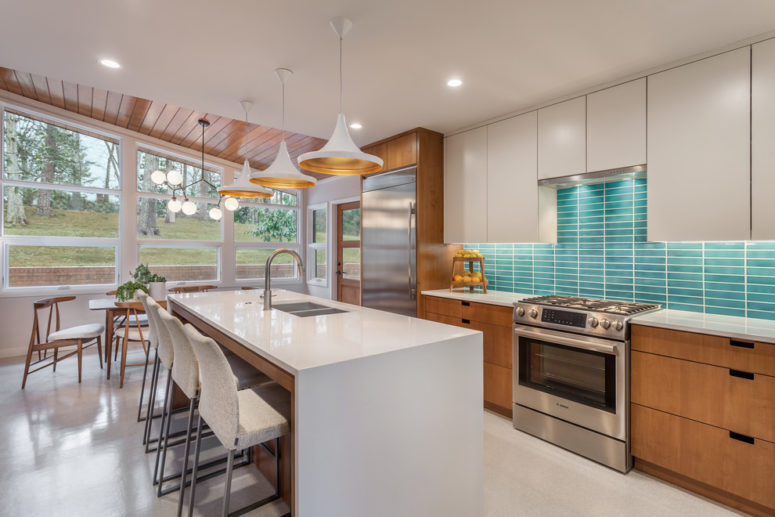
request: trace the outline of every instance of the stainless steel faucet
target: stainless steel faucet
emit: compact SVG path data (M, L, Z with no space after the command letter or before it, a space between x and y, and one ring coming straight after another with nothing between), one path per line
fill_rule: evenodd
M298 253L292 250L285 248L279 248L274 250L267 259L265 266L265 287L263 296L264 300L264 310L267 311L272 309L271 295L271 265L275 257L281 254L286 253L294 257L296 261L300 277L304 279L304 265L302 260Z

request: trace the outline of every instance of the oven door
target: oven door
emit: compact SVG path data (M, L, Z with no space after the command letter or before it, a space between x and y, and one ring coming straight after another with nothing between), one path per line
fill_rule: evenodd
M558 331L519 325L513 325L514 359L516 363L513 386L515 403L621 440L626 440L627 426L626 410L627 396L626 378L628 365L626 343L622 342Z

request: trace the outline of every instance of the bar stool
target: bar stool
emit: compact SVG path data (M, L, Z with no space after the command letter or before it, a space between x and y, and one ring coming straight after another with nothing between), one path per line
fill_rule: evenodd
M279 469L280 455L279 438L290 433L290 395L276 383L266 384L255 389L240 389L230 370L228 361L214 340L200 334L192 325L186 324L185 329L198 359L201 379L198 420L189 506L189 517L193 514L203 421L207 422L210 428L221 443L229 452L226 473L226 483L222 511L223 516L229 515L229 504L235 451L246 449L273 440L275 444L274 456L277 485L275 493L236 512L240 514L264 505L280 498L281 494Z
M183 469L181 473L165 478L166 455L169 448L169 432L171 420L171 400L165 403L167 417L164 430L164 440L159 442L161 457L157 495L171 492L179 488L182 490L179 502L179 513L182 508L182 497L185 486L185 479L188 469L188 461L194 413L199 399L200 384L199 373L199 365L191 343L180 321L165 310L158 309L156 313L156 317L160 325L165 327L173 349L174 360L172 364L171 377L190 401L186 433ZM254 387L271 382L269 378L234 355L228 355L227 360L234 381L242 388ZM181 475L183 479L179 485L166 492L163 488L164 481Z
M154 397L155 393L154 386L154 381L158 366L158 348L159 330L155 315L155 310L151 309L150 304L159 305L143 291L139 290L135 293L135 297L139 299L144 308L144 315L147 323L150 330L149 345L146 349L146 353L144 371L139 400L137 421L141 422L153 417ZM154 351L154 356L152 365L151 382L149 389L149 400L146 409L145 417L142 416L142 410L150 356L150 351L152 347ZM146 435L149 424L146 424L146 431L143 435L143 445L147 443Z

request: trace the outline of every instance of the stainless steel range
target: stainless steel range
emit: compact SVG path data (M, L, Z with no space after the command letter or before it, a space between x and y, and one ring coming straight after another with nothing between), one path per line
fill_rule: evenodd
M514 427L620 471L627 472L631 467L629 424L629 384L630 350L628 321L633 315L658 310L660 305L590 299L567 296L542 296L522 300L514 304L513 347L514 368L513 373Z

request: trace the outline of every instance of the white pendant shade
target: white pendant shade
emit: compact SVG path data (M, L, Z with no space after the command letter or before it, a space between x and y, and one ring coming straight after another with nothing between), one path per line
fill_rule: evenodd
M316 178L302 173L293 163L288 152L286 143L283 139L280 144L277 156L273 162L266 170L253 172L250 181L259 185L277 188L305 188L315 186L317 182Z
M298 159L300 166L309 171L333 175L353 175L368 174L380 171L383 166L383 160L379 157L362 152L353 141L348 131L344 113L339 113L333 134L321 150L301 154Z
M221 186L217 190L220 195L244 198L269 198L273 196L273 192L270 191L255 184L251 183L251 169L247 158L244 163L242 171L238 178L232 184Z

